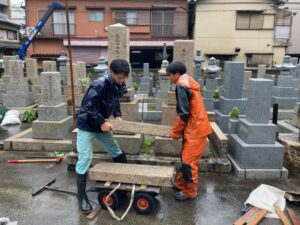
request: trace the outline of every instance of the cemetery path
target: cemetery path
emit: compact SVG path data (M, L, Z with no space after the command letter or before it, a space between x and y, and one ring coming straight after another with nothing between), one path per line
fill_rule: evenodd
M20 225L77 225L95 224L108 225L120 224L120 222L114 221L110 216L107 211L102 210L94 221L89 222L78 210L75 196L70 196L65 194L46 191L35 197L31 197L31 192L32 188L42 186L48 182L51 178L56 177L56 183L52 186L72 191L76 190L74 172L67 172L67 165L63 162L57 165L45 164L6 164L7 159L25 158L26 153L22 152L8 152L0 151L0 217L8 217L13 221L18 221ZM161 225L159 224L170 225L230 225L234 220L238 218L244 202L252 190L256 188L262 181L258 181L240 180L232 175L207 173L200 175L200 194L197 199L185 202L176 202L173 198L173 190L169 189L163 189L159 198L159 206L155 214L148 216L141 216L132 211L128 215L123 223L133 225L137 224L142 225ZM275 186L284 190L300 190L300 175L292 175L290 179L286 181L275 180L262 182ZM266 219L260 224L265 225L277 225L281 224L279 220L270 219ZM295 214L300 215L300 207L292 204L288 204L297 213ZM97 201L97 193L89 193L90 198L94 201ZM116 211L119 216L123 211ZM126 204L122 207L125 211Z

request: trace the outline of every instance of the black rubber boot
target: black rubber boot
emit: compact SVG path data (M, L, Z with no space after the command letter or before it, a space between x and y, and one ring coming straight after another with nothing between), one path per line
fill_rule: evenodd
M127 160L126 155L123 151L122 154L121 154L118 156L114 158L113 159L114 162L119 163L127 163Z
M77 174L77 192L78 204L79 208L84 214L88 214L89 213L93 210L92 206L89 201L88 198L86 191L86 180L87 174Z

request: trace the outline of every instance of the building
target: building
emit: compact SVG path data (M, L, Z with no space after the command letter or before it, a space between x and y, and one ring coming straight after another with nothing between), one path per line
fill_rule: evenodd
M291 31L291 38L290 40L291 44L287 49L287 53L292 56L300 58L300 43L299 39L300 35L300 0L289 0L285 6L284 8L288 10L292 11L293 15L293 21Z
M278 6L282 5L284 1L274 0L237 0L233 1L221 0L197 0L195 6L194 37L196 49L200 49L206 58L206 63L208 58L214 57L220 60L222 65L224 61L244 61L247 68L254 68L261 64L265 64L269 67L273 67L276 64L282 63L282 60L286 52L286 49L289 44L290 32L292 17L290 11L278 9Z
M5 55L15 55L17 50L21 47L20 43L19 34L19 25L16 24L10 21L10 1L8 0L0 0L0 59Z
M14 23L18 24L23 27L26 23L25 16L25 11L24 6L22 2L15 2L12 0L10 6L10 20Z
M107 34L106 27L111 24L122 23L130 28L131 63L133 68L142 68L142 62L149 62L151 68L157 68L161 65L163 43L167 43L168 49L168 53L172 54L172 47L175 39L186 39L188 36L188 2L185 0L129 0L125 1L117 0L112 1L98 0L69 0L69 14L70 22L72 53L74 61L83 60L90 64L97 64L99 56L107 56ZM54 59L59 56L60 52L66 49L67 44L65 12L57 10L53 14L32 45L28 52L29 56L37 58L39 61L45 59ZM34 27L53 1L51 0L26 0L26 17L27 27ZM64 0L60 2L64 5Z

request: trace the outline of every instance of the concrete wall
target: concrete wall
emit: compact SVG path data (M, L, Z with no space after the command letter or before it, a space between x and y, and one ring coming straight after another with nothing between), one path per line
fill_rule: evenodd
M195 45L195 50L200 48L203 54L236 54L232 60L246 62L246 53L274 53L273 62L280 63L283 59L285 47L273 47L274 43L274 23L276 15L273 5L274 1L268 0L253 0L250 2L246 0L233 0L229 1L221 0L199 0L196 9L196 17L194 33ZM236 27L237 10L264 10L264 18L263 29L259 30L237 30ZM240 52L235 52L235 48L240 48Z

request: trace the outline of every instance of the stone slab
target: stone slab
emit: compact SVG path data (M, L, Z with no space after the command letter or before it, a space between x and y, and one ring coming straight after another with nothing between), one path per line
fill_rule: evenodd
M212 133L210 134L208 138L209 138L210 145L214 150L214 152L216 152L219 158L220 157L225 157L225 156L228 152L228 140L227 136L226 136L215 122L211 122L210 124L212 129Z
M238 62L234 62L227 61L224 65L224 97L230 99L241 99L243 96L243 92L244 72L244 63Z
M273 104L277 104L279 105L279 109L293 109L298 99L299 98L293 97L280 97L272 96L272 106Z
M174 53L173 60L176 61L180 61L184 63L186 65L187 69L187 75L188 73L191 77L193 74L194 56L194 41L192 40L175 40L174 43Z
M213 92L214 94L215 90L207 90L204 86L203 92L202 90L202 94L203 98L212 98L213 96Z
M182 149L182 140L176 140L168 138L162 137L155 137L155 139L154 152L156 156L160 155L162 156L177 157L181 157Z
M215 91L218 87L218 80L216 79L212 79L208 78L206 79L206 83L205 87L207 90L211 90Z
M238 134L242 140L243 139L246 143L251 144L274 144L276 140L276 138L277 126L271 123L266 124L260 123L262 124L252 123L245 119L240 119L238 130Z
M67 109L67 105L66 103L62 103L56 106L50 106L40 105L38 106L38 110L39 120L42 121L59 121L67 117L68 113Z
M56 61L43 61L43 72L53 72L57 71L57 68Z
M77 95L81 95L83 92L83 87L78 85L74 85L74 94ZM69 85L67 85L63 87L64 95L68 95L71 96L71 86Z
M136 133L141 134L146 134L155 136L168 137L170 132L171 128L170 126L166 126L158 125L143 123L134 122L126 121L120 121L112 119L107 120L113 125L114 132L115 131L119 131Z
M206 110L209 111L213 111L214 109L214 99L212 98L203 98L203 101L205 105Z
M7 107L26 107L34 104L34 97L32 92L28 92L30 93L22 94L3 94L2 99L3 97L3 105Z
M69 134L73 128L73 120L71 116L69 116L64 119L60 121L44 121L36 120L32 122L33 135L33 138L40 139L61 140L66 138Z
M245 169L241 168L238 164L229 154L228 157L230 160L231 161L234 173L237 177L244 179L260 179L264 180L269 179L288 179L288 175L289 171L284 167L283 167L280 169Z
M238 135L233 134L229 136L229 153L235 161L239 164L241 168L248 169L281 169L283 165L284 149L282 145L277 142L274 144L248 144L243 141Z
M272 96L281 97L298 97L298 90L297 90L293 87L283 87L275 86L274 88L273 86L272 92Z
M172 126L176 119L177 118L176 105L165 105L165 103L162 107L162 125L171 126Z
M122 114L122 118L125 120L130 121L135 121L138 113L138 99L135 99L129 102L120 102L120 106Z
M176 93L171 91L169 91L168 94L168 99L167 104L170 105L176 105L177 103L176 97Z
M157 166L144 165L132 164L106 163L102 162L104 163L99 163L94 166L89 171L89 178L92 180L100 181L123 182L123 183L140 184L163 187L172 187L174 179L175 173L175 167Z
M223 113L224 114L229 114L231 111L233 107L238 107L240 110L240 115L244 115L245 114L246 102L247 99L229 99L222 96L221 97L219 101L219 111Z
M292 87L294 86L293 81L294 83L293 78L292 76L279 75L278 78L277 82L277 86L282 87Z
M75 105L76 107L80 107L81 105L82 100L84 96L84 94L79 94L81 95L75 95ZM67 100L71 97L68 95L62 95L62 99L66 102L67 102ZM39 103L42 104L42 102Z

